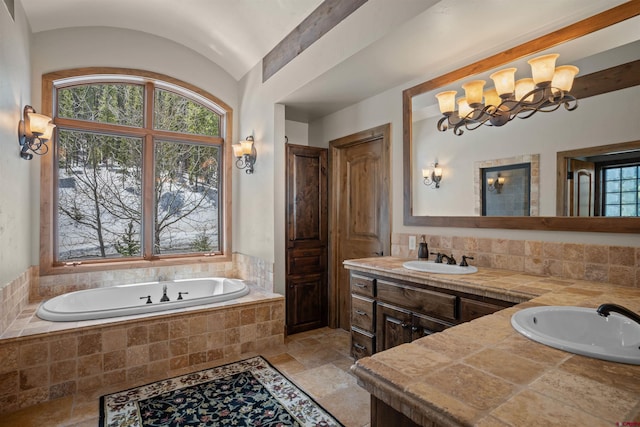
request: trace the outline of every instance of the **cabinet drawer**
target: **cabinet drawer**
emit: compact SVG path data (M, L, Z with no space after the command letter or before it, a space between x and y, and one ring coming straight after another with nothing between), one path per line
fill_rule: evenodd
M315 273L325 271L325 263L324 248L309 248L307 249L296 249L289 252L288 257L287 274L294 274Z
M368 277L352 274L350 279L351 287L351 292L373 298L375 295L375 285L376 279Z
M421 314L438 317L442 319L456 321L456 296L402 285L377 279L377 294L380 301L393 303L416 311Z
M351 316L351 325L369 332L374 332L374 329L375 301L371 299L360 297L356 295L352 295Z
M503 309L507 307L501 306L494 304L489 303L465 298L461 298L460 303L460 322L466 322L490 314Z
M353 328L351 330L351 336L352 340L351 347L351 354L356 360L363 357L371 356L373 353L375 341L374 335L364 331Z

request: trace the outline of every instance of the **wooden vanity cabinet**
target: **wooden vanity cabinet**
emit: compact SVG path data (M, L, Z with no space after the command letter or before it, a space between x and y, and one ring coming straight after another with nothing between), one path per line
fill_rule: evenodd
M451 327L514 305L514 303L492 299L415 283L355 272L351 272L351 316L352 356L357 359L439 332Z

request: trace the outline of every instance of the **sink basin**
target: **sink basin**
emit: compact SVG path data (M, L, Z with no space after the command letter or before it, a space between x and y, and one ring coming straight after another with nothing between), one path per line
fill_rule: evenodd
M440 274L470 274L475 273L479 270L473 266L468 266L464 267L457 265L450 265L443 263L437 263L430 261L409 261L402 264L404 268L417 271Z
M511 324L517 331L528 338L540 343L569 352L599 359L629 364L640 365L640 325L626 317L613 312L607 317L600 316L595 309L590 308L559 306L544 306L524 309L514 314L511 318Z

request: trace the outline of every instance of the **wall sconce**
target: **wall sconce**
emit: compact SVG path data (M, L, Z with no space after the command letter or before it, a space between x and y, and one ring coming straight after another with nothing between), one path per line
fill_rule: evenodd
M37 114L35 110L32 106L26 105L23 112L23 119L19 121L18 135L21 148L20 155L24 160L31 160L34 156L29 151L35 154L40 155L46 154L49 151L46 142L52 138L53 130L57 125L51 123L52 119L46 115Z
M487 187L488 191L493 192L495 191L498 194L500 194L505 181L505 178L500 176L500 174L497 174L497 178L489 177L487 179Z
M245 173L249 174L253 173L254 169L253 167L256 161L257 156L257 152L254 145L254 140L253 136L249 136L243 141L241 141L232 145L233 151L236 158L236 167L240 169L246 169Z
M440 188L440 183L442 179L442 169L436 161L433 166L433 170L427 169L422 169L423 179L423 183L428 186L434 184L436 188Z

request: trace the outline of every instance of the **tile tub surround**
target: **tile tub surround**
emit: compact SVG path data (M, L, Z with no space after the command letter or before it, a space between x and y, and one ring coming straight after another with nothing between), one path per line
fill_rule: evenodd
M22 310L26 308L29 303L29 292L32 282L35 280L37 272L35 267L31 267L14 280L0 288L0 335L4 332L19 314Z
M237 357L242 353L258 351L282 344L284 339L284 298L251 285L251 293L237 300L181 310L171 314L129 316L124 318L79 322L45 322L34 316L37 303L27 307L5 334L18 337L0 339L0 413L7 413L24 407L78 393L82 393L112 384L125 382L142 384L199 369L203 366L222 359Z
M538 294L529 301L504 310L359 360L352 369L362 386L373 395L421 425L431 426L504 425L574 425L609 426L640 419L640 367L588 358L548 347L525 338L511 327L510 317L522 308L540 305L572 305L595 308L602 302L619 303L639 313L640 309L640 290L587 281L547 278L518 273L481 269L480 273L467 276L449 276L447 287L468 287L483 295L482 287L489 294L504 292L506 296ZM349 268L359 271L381 273L386 271L394 277L415 280L414 276L401 267L402 259L389 258L385 261L370 259L350 261ZM433 284L433 275L418 273ZM474 281L465 285L465 281L481 274Z
M640 247L614 246L556 242L483 238L454 236L425 235L431 252L452 253L458 261L463 254L476 258L469 263L475 266L516 271L530 274L591 281L616 285L640 288ZM392 256L411 258L417 258L417 250L408 251L408 240L410 235L418 236L419 241L420 234L409 234L393 233L392 238Z

